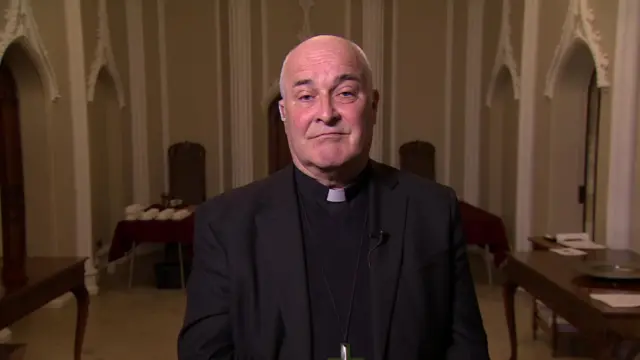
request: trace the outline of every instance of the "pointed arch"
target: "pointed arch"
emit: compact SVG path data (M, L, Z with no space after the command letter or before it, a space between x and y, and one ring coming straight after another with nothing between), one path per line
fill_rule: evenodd
M99 74L104 68L113 80L119 105L121 109L126 105L124 90L120 74L117 68L112 48L110 34L108 13L106 0L99 0L98 13L98 38L94 57L90 69L89 75L87 79L87 102L93 102L95 94L95 89Z
M588 0L570 0L566 18L563 26L561 38L555 50L554 56L549 69L547 73L544 92L547 97L552 98L556 88L556 84L565 63L573 55L573 51L577 45L586 45L592 54L595 65L598 87L610 87L609 74L609 58L600 45L601 36L594 24L595 17L592 8L589 7Z
M268 114L269 107L274 98L280 95L279 79L275 79L271 84L265 91L263 97L261 101L261 108L265 114Z
M514 99L519 99L520 85L520 78L517 69L515 58L513 54L513 47L511 41L511 25L510 21L511 7L510 0L503 0L502 7L502 18L498 45L495 59L489 82L486 103L486 107L491 107L496 86L501 70L505 67L509 71L512 83Z
M298 40L301 42L313 36L313 32L311 28L311 10L315 4L314 0L299 0L299 6L301 7L303 14L303 24L301 29L298 34Z
M496 62L492 71L490 82L488 88L486 103L486 107L491 107L493 103L494 95L500 82L499 81L503 71L508 71L513 91L513 97L515 100L519 100L519 89L520 83L519 78L517 72L514 67L510 66L504 62Z
M37 24L33 15L29 0L11 0L9 8L5 13L5 26L0 35L0 59L3 58L9 46L15 43L20 45L24 49L35 66L46 89L48 97L53 101L57 100L60 96L60 92L56 76L49 58L48 53L41 38Z

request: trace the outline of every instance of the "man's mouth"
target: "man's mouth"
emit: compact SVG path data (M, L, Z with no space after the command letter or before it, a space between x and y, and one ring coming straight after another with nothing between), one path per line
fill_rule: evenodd
M314 137L315 138L319 138L336 137L346 135L343 133L336 132L332 132L330 133L326 133L320 134Z

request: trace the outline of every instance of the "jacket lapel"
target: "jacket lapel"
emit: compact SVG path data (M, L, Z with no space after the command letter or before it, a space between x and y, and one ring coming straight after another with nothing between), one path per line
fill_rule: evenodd
M408 197L397 188L397 170L374 162L374 188L372 200L376 202L372 206L373 212L377 214L377 222L379 226L379 237L372 240L370 255L370 273L372 297L374 338L374 359L379 360L384 359L388 341L388 336L392 313L395 301L402 260L406 214L408 203Z
M279 293L278 297L284 325L290 347L287 352L297 359L311 359L311 338L309 300L305 259L302 234L299 217L298 204L295 189L293 167L290 165L269 179L270 183L266 187L267 194L256 217L257 237L266 253L274 277L271 281L278 286Z

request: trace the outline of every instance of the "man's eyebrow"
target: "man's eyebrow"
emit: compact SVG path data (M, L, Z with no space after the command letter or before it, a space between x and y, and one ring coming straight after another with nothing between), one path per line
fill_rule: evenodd
M346 81L352 81L361 82L361 77L355 74L349 73L339 75L336 79L333 86L335 87L342 83ZM293 87L297 87L301 86L310 85L314 82L310 79L301 79L294 82Z
M297 87L312 84L313 81L310 79L301 79L296 81L293 86L294 88Z
M355 74L350 73L346 73L339 76L334 82L334 86L336 86L346 81L352 81L361 82L361 77Z

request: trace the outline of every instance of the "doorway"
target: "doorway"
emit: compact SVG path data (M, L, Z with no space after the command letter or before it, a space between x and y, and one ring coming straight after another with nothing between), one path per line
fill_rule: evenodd
M284 125L281 119L279 109L279 101L282 99L279 92L269 103L267 115L268 117L268 128L269 138L268 142L269 160L269 175L289 165L292 161L291 154L289 148L286 134L284 129Z
M547 220L547 233L571 233L586 232L597 241L594 231L596 200L595 182L597 174L599 103L600 94L596 82L596 68L590 48L582 42L578 42L570 48L559 71L554 95L551 99L550 109L549 158L549 166L548 178L549 184Z
M22 277L23 273L8 274L7 269L19 268L26 255L26 225L22 147L18 100L16 83L12 73L4 61L0 65L0 202L0 210L2 221L2 237L5 272L3 272L3 279L6 283L20 283L23 279L14 279L6 278L13 276Z
M597 179L598 138L599 132L601 91L597 84L597 72L594 70L591 76L588 89L586 120L585 148L584 161L584 181L579 190L580 201L583 205L583 231L589 234L593 237L595 233L596 189Z

